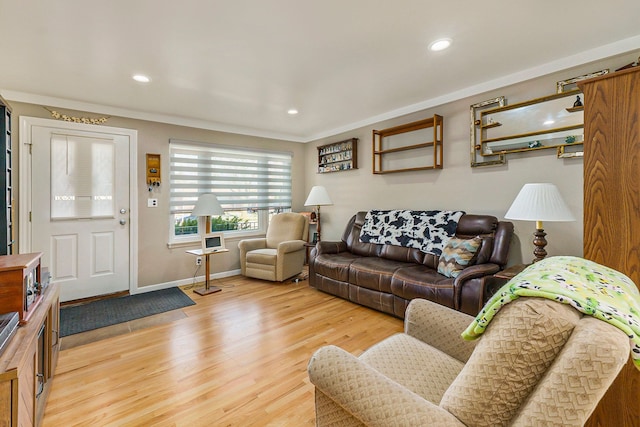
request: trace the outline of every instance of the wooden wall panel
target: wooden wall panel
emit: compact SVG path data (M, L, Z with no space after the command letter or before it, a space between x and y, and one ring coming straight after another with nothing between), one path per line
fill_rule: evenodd
M584 257L622 272L631 278L636 284L640 286L640 67L603 76L580 83L585 99L584 190ZM619 376L603 398L586 425L592 427L618 426L623 427L640 426L640 373L629 360Z

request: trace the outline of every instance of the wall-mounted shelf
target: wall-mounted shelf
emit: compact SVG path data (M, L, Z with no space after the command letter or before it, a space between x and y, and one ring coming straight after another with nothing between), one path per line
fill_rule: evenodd
M353 138L342 141L317 147L318 151L318 173L326 173L357 169L357 138Z
M502 123L496 122L492 122L484 125L481 125L482 128L487 129L500 126L502 125Z
M12 141L11 118L11 109L6 101L0 97L0 161L3 171L0 176L0 255L8 255L14 253L14 240L13 207L14 201L12 171Z
M576 146L583 142L583 105L577 105L570 101L570 97L581 97L580 89L574 89L570 91L558 93L514 104L501 106L497 108L487 109L480 112L479 127L480 142L473 147L478 151L479 155L493 158L497 155L503 156L510 153L523 152L550 149L557 149L563 146ZM576 152L575 147L558 153L562 158L575 157L568 152Z
M443 169L443 116L435 115L431 118L382 130L373 130L373 174L382 174L437 169Z
M566 110L567 112L572 113L585 110L584 109L584 106L576 106L578 107L574 107L566 108Z

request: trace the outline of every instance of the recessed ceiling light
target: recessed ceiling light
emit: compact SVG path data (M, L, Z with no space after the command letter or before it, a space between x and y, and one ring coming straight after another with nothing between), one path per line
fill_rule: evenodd
M298 109L292 108L287 111L287 113L290 115L295 115L299 113Z
M556 122L553 120L547 120L542 124L546 125L550 125Z
M451 39L445 38L444 39L440 39L435 41L430 44L429 49L433 51L439 51L443 50L447 48L451 45L452 41Z
M133 76L133 79L138 82L145 83L146 83L150 82L150 78L144 75L138 74L137 74Z

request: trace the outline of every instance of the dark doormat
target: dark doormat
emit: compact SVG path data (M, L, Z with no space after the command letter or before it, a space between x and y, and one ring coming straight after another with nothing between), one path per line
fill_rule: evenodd
M193 305L196 303L178 287L174 287L161 290L122 297L95 301L86 304L60 308L60 336L62 337L121 323Z

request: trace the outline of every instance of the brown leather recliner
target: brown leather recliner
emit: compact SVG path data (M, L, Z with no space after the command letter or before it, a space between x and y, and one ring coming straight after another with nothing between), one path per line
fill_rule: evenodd
M360 233L367 212L358 212L351 218L339 242L320 241L310 253L309 272L310 285L320 290L368 307L403 318L407 306L412 299L419 298L427 299L468 314L475 315L491 295L489 290L490 278L507 264L510 245L513 233L513 223L498 220L495 216L466 214L459 219L455 236L462 239L481 238L482 242L472 263L461 271L457 277L447 277L437 272L440 257L416 249L396 246L360 242Z

